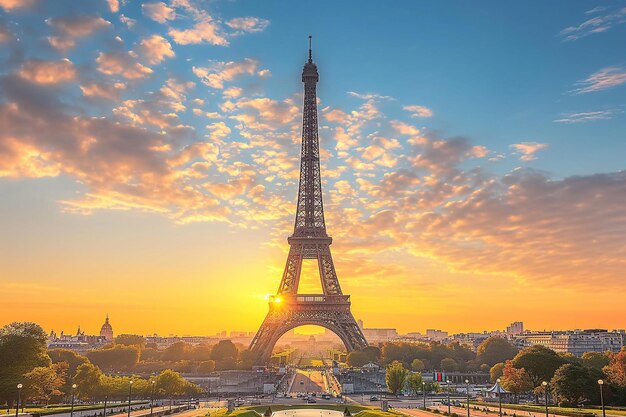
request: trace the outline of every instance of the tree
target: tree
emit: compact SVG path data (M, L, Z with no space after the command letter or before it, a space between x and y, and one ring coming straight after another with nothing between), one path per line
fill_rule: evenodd
M66 393L71 392L72 378L76 373L78 367L83 364L89 362L87 358L71 350L65 349L53 349L48 351L48 354L53 364L64 363L68 366L64 385L59 389Z
M416 372L421 372L425 369L425 365L423 360L419 359L414 359L411 363L411 369Z
M512 365L516 368L524 368L534 387L539 386L542 381L550 381L557 369L565 363L564 359L552 350L540 345L534 345L521 350L512 361Z
M121 370L131 370L138 362L140 353L139 352L139 347L134 346L117 345L111 348L90 350L87 353L87 357L91 363L106 371Z
M236 360L238 355L238 351L237 348L231 340L220 340L212 349L211 354L211 358L217 362L229 358Z
M581 358L581 364L586 367L591 369L595 369L601 371L604 367L608 365L610 361L609 357L606 353L594 352L585 352Z
M491 367L489 371L490 377L490 382L495 383L497 379L502 377L503 375L503 370L506 364L502 363L498 363Z
M410 391L416 395L420 392L421 392L423 387L422 388L423 381L422 374L418 372L416 372L408 375L407 380L407 384Z
M24 397L48 405L49 401L52 396L59 396L63 394L60 390L65 381L65 370L68 368L65 362L46 367L36 367L24 375Z
M171 370L166 370L157 376L156 381L156 388L161 396L169 398L185 394L186 385L189 384L180 374Z
M560 406L577 406L580 401L593 398L597 390L597 385L596 381L590 374L588 369L577 363L567 363L557 369L550 383L550 387L553 395Z
M408 371L404 367L400 361L396 361L387 367L385 376L386 384L388 389L392 394L397 396L404 386L407 377Z
M80 399L87 400L91 399L99 392L102 385L101 380L103 374L99 368L90 363L84 363L78 367L77 371L72 382L77 384L76 393Z
M608 365L603 368L611 383L621 388L626 388L626 348L622 348L621 352L610 354L610 360Z
M452 372L457 370L458 369L458 365L456 361L454 359L450 358L443 358L440 363L441 369L448 372Z
M477 360L481 363L487 364L491 367L496 364L511 359L516 355L517 351L506 339L496 336L492 336L483 341L477 348Z
M517 396L519 394L532 391L534 387L532 382L525 369L523 368L515 368L510 360L505 363L502 374L502 386L507 390Z
M190 344L180 341L172 344L166 348L163 352L161 356L161 360L168 361L178 361L189 358L193 348Z
M368 358L367 356L364 352L357 350L350 352L347 356L346 362L348 366L355 367L361 367L366 364L368 363Z
M14 322L0 328L0 403L8 402L11 406L15 397L17 384L23 382L23 375L38 367L50 367L51 361L46 351L46 333L39 325L29 322Z
M144 347L146 342L144 337L140 335L130 334L122 334L115 337L115 344L127 346L136 346L140 348L140 349Z

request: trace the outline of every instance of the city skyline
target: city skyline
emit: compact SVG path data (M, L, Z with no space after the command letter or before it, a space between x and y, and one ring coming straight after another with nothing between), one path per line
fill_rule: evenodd
M281 277L296 200L302 115L301 68L307 58L307 36L312 33L316 61L321 73L318 89L323 193L336 268L346 294L351 294L353 314L375 328L393 324L401 333L431 327L461 333L488 321L489 328L503 328L520 317L532 329L626 328L626 307L618 301L626 289L626 174L624 170L626 10L624 3L553 2L524 5L398 3L387 8L364 2L357 21L349 5L323 2L302 19L304 4L212 2L186 0L127 2L113 0L85 3L0 0L0 118L6 128L0 133L0 282L5 290L0 322L35 321L47 329L82 326L98 328L103 310L118 318L123 333L208 334L228 329L257 329ZM305 264L301 293L319 293L315 264Z

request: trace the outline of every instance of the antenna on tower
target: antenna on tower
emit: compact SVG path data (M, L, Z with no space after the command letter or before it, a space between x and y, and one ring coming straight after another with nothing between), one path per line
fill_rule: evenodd
M309 62L312 62L312 37L313 36L309 35Z

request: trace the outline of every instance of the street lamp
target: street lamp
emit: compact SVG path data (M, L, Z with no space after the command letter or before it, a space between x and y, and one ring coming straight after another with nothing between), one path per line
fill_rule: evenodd
M425 385L425 381L422 381L423 399L423 408L426 409L426 394Z
M71 385L72 389L71 406L70 417L73 417L74 406L75 398L75 389L77 388L77 384L73 384L72 387Z
M19 412L19 408L21 399L21 390L23 387L23 386L20 382L17 386L18 394L16 406L16 411L15 416L17 417Z
M502 398L501 393L502 395L502 390L500 384L500 378L498 378L496 382L497 382L497 393L499 401L499 417L502 417Z
M470 398L469 381L467 378L465 381L466 385L467 401L467 417L470 417Z
M544 387L545 405L545 413L546 417L550 416L549 415L548 404L548 384L545 380L544 382L543 380L542 385Z
M446 381L447 385L447 399L448 411L448 415L452 414L451 413L450 395L450 380L448 380Z
M128 411L127 416L130 417L131 413L131 406L132 390L132 386L133 382L132 378L129 382L129 387L128 406Z
M603 397L603 389L604 381L601 379L599 379L598 382L600 389L600 394L601 402L603 417L606 417L605 407Z
M151 379L152 389L151 393L150 410L150 416L152 417L153 415L154 394L154 393L156 381L153 379L152 381Z
M105 395L104 404L103 417L106 417L107 409L107 403L108 397L109 396Z

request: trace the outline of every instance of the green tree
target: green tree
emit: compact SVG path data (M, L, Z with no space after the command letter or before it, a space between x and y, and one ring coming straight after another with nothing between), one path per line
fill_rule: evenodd
M396 361L387 367L385 376L386 384L388 389L393 395L397 395L403 388L406 381L407 376L408 372L406 368L405 368L400 361Z
M458 365L456 361L454 359L450 358L443 358L440 363L441 369L448 372L452 372L458 370Z
M23 375L38 367L50 367L51 361L46 350L46 333L39 325L29 322L14 322L0 328L0 403L8 402L11 406L15 397L17 384L23 382Z
M106 371L117 371L115 370L126 371L131 369L139 362L140 352L138 347L134 346L115 345L113 348L89 350L87 353L87 357L91 363Z
M498 380L497 379L502 377L503 376L503 372L505 365L504 363L497 363L491 367L489 371L490 376L490 380L493 384L494 383Z
M145 347L146 342L144 337L140 335L132 334L122 334L115 337L115 344L127 346L136 346L141 349Z
M237 348L234 343L230 340L221 340L212 348L211 355L211 359L216 361L220 361L228 358L232 358L235 362L238 356L238 352Z
M594 397L597 391L597 380L593 378L588 369L577 363L567 363L558 368L554 374L554 376L550 382L550 387L553 395L560 406L570 406L575 407L583 400L590 399Z
M609 357L606 353L594 352L585 352L581 358L581 364L586 367L591 369L595 369L601 371L604 367L608 365L610 361Z
M185 394L186 387L188 383L180 374L171 370L166 370L157 376L156 381L156 388L161 396L170 398Z
M368 363L368 358L367 356L364 352L357 350L350 352L347 356L346 362L348 366L353 367L361 367L364 365Z
M53 364L62 363L66 363L68 367L64 385L59 389L65 393L71 392L72 378L76 373L78 367L83 364L89 362L87 358L71 350L65 349L53 349L48 351L48 353Z
M73 383L77 384L76 393L80 399L87 400L94 398L98 394L102 387L101 379L103 375L100 369L91 363L85 363L79 366L73 379Z
M477 348L477 360L481 363L487 364L491 367L496 364L511 359L516 355L517 351L506 339L496 336L492 336L483 341Z
M38 402L44 402L47 406L52 396L59 396L63 394L60 390L65 381L65 371L68 365L64 363L60 363L45 367L35 367L24 375L24 397Z
M420 372L424 371L425 367L424 361L416 358L411 363L411 369L416 372Z
M161 355L161 359L165 361L178 361L188 359L193 349L192 345L189 344L182 341L180 341L172 344L165 349Z
M534 345L521 350L512 361L512 367L525 369L534 387L539 386L542 381L550 381L557 369L566 362L565 360L552 350L540 345Z
M407 378L407 384L410 391L416 395L420 392L422 391L422 385L423 381L422 374L418 372L414 372L414 373L409 374Z

